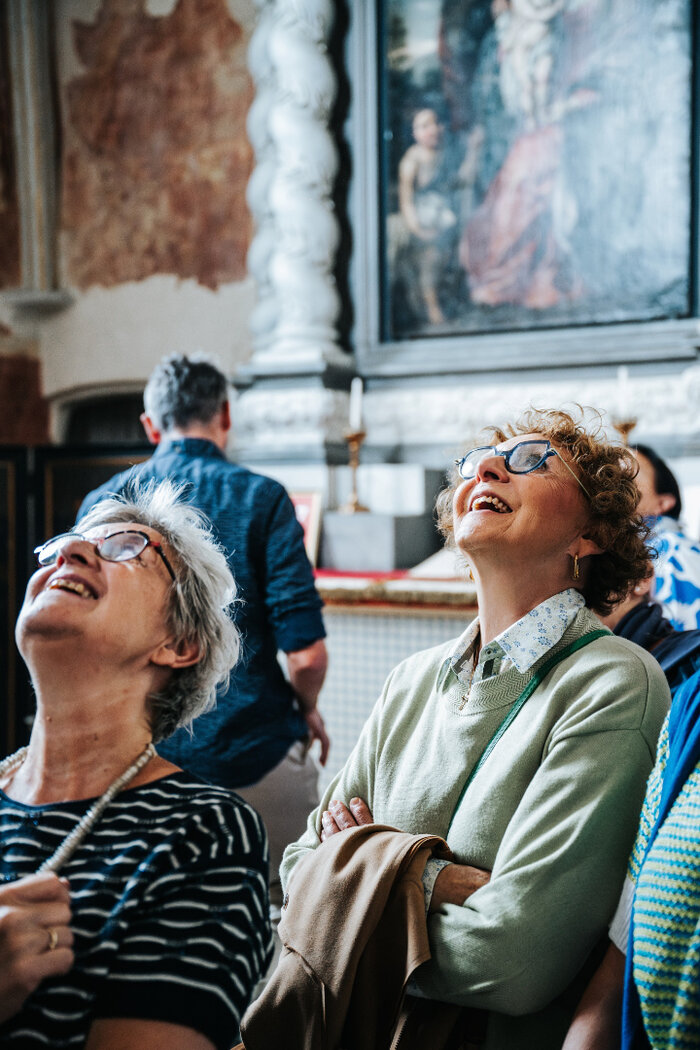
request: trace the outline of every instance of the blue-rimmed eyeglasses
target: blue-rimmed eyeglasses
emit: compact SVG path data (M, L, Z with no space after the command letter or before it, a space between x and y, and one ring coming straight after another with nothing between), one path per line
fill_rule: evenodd
M475 477L480 463L489 456L503 457L506 468L511 474L528 474L542 466L550 456L557 456L588 497L591 498L586 488L567 462L551 444L548 439L521 441L508 450L499 449L495 446L482 446L472 449L460 460L456 461L460 476L467 481Z
M93 545L99 557L110 562L122 562L136 558L149 546L153 548L162 560L173 581L177 579L172 567L159 542L153 540L144 532L137 530L123 530L95 539L76 532L60 534L34 549L34 553L40 566L47 566L55 563L63 546L70 540L79 539Z

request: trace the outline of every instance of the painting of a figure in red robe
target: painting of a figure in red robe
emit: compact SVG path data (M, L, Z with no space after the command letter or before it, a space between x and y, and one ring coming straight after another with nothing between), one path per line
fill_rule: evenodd
M677 318L690 314L692 0L382 0L378 12L383 61L380 71L380 95L383 100L384 339Z

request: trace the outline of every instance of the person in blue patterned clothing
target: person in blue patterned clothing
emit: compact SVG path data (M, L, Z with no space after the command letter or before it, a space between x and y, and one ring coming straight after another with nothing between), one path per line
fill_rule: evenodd
M649 446L639 444L632 449L639 463L639 470L636 481L642 497L638 509L652 529L650 541L656 553L653 599L662 606L665 615L677 631L700 628L700 545L685 534L679 520L682 509L681 495L677 480L665 462Z
M656 762L648 783L638 831L620 901L610 929L610 946L581 1002L562 1050L698 1050L700 1044L700 881L698 817L700 810L700 672L696 672L678 688L659 740Z
M226 1050L235 1042L240 1018L270 957L267 848L262 820L231 790L210 786L165 759L153 746L209 708L239 654L239 635L228 611L236 589L226 561L201 513L177 499L177 489L167 482L97 504L75 531L52 538L36 550L39 568L30 579L15 631L19 648L30 671L38 705L29 745L0 763L0 1045L9 1050L51 1046L55 1050L143 1050Z
M697 864L697 813L700 806L700 630L675 631L656 602L648 600L654 572L650 563L650 573L602 621L615 633L637 643L655 656L666 675L674 702L660 734L655 765L647 786L640 824L618 908L610 930L610 942L606 955L583 997L563 1050L662 1050L700 1047L700 966L700 942L696 936L700 923L700 869ZM633 906L637 916L631 932Z
M231 420L226 377L205 358L172 355L157 365L145 389L142 422L156 453L146 462L115 477L84 498L77 521L107 493L122 492L134 481L169 478L186 487L186 498L207 515L224 550L237 585L239 599L232 614L243 639L242 658L215 708L198 719L191 732L180 730L163 747L164 756L210 783L232 788L253 805L265 821L270 843L271 904L278 910L282 902L278 871L284 846L303 830L308 814L318 801L318 767L308 746L318 740L321 764L325 763L330 743L317 702L327 665L322 607L291 500L281 484L226 460L225 453ZM276 655L285 652L288 676L284 675Z

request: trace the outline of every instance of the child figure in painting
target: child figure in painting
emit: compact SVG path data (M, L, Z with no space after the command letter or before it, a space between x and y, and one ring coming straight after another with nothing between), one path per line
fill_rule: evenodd
M422 108L415 113L412 122L413 142L399 163L399 204L401 214L411 236L413 253L417 267L420 297L429 323L433 325L444 323L445 318L438 299L437 288L441 260L444 256L444 246L440 242L456 225L457 217L450 205L446 189L446 177L443 144L443 127L436 112L431 108Z

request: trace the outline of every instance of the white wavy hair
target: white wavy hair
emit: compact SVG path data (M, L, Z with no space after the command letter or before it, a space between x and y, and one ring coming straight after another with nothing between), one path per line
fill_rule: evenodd
M166 544L176 578L171 584L168 595L167 622L177 641L197 642L201 659L192 666L175 670L163 690L149 696L149 714L154 741L161 740L214 706L218 687L226 686L231 671L239 658L240 636L230 616L237 589L223 550L214 537L211 524L204 514L182 499L184 486L178 487L167 480L131 486L121 495L115 495L99 501L75 527L82 533L102 524L133 523L147 526L159 532Z

